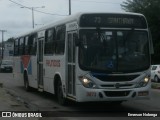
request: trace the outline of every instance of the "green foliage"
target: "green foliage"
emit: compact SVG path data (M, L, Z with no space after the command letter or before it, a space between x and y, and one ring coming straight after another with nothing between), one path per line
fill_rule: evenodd
M14 42L14 38L10 38L6 41L9 42Z
M122 9L126 11L127 12L131 12L140 13L144 14L147 19L149 28L150 28L152 35L153 42L154 48L154 55L152 57L152 64L159 64L160 62L160 0L127 0L121 4Z

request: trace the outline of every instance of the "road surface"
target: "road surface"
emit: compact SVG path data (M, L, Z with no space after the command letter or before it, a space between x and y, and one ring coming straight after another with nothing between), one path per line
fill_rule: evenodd
M75 116L77 118L86 117L82 119L92 119L92 120L97 119L97 117L103 118L104 117L110 117L110 119L112 119L117 120L131 118L127 116L130 114L137 112L141 114L156 114L160 115L160 90L151 89L151 99L149 100L131 101L122 103L122 105L118 106L111 105L110 103L100 103L96 102L92 103L71 103L67 106L62 106L58 104L56 99L53 94L45 93L41 93L34 89L30 92L26 92L23 86L20 86L13 78L12 74L10 73L0 73L0 82L2 82L4 86L8 91L11 94L19 101L24 103L27 107L31 109L31 111L48 111L47 114L48 115L52 116L56 115L59 117L64 117L70 120L74 118ZM148 117L151 119L157 119L159 118ZM122 117L126 116L126 118ZM140 118L139 116L137 119Z

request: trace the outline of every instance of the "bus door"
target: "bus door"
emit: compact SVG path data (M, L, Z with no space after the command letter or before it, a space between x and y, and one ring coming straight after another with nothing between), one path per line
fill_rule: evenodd
M67 61L67 92L69 96L75 96L75 73L76 75L75 70L76 70L75 67L76 69L75 65L76 67L75 60L75 53L76 49L74 48L76 48L75 44L75 40L77 33L77 31L71 31L73 32L68 32L67 36L68 40L67 42L68 44L67 49L68 47L67 53L68 53L67 57L68 55L67 59L68 63Z
M45 31L40 31L38 34L38 41L36 42L38 42L37 46L38 44L37 49L37 74L38 86L38 90L42 92L43 90L43 73L44 75L43 70L43 59L44 51L43 53L44 49L44 43L45 35Z

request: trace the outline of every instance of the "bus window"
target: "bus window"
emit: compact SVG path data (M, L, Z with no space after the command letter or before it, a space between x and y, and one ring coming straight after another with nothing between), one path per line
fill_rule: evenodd
M14 42L14 56L18 56L19 54L19 42L17 38Z
M55 49L54 44L55 46L54 42L55 38L55 29L50 29L46 31L45 36L46 34L45 39L45 44L44 53L45 55L50 54L54 54Z
M60 26L56 28L56 33L57 31L56 38L55 45L56 49L55 47L55 53L58 54L64 54L65 40L65 31L66 27L63 25L64 26Z
M34 35L33 36L33 43L32 48L31 55L36 55L37 49L37 38L36 34Z
M28 54L31 55L36 55L37 42L37 38L36 34L34 34L30 36L28 40Z
M25 43L24 50L24 54L27 55L28 53L28 47L29 49L28 44L28 36L26 36L25 39Z
M20 38L19 41L19 53L20 55L24 55L24 38Z

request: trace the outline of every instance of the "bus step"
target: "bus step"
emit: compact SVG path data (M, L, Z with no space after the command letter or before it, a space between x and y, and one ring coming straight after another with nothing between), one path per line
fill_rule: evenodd
M43 86L41 85L38 86L38 91L41 92L43 92Z
M38 88L38 90L39 92L43 92L43 88Z

